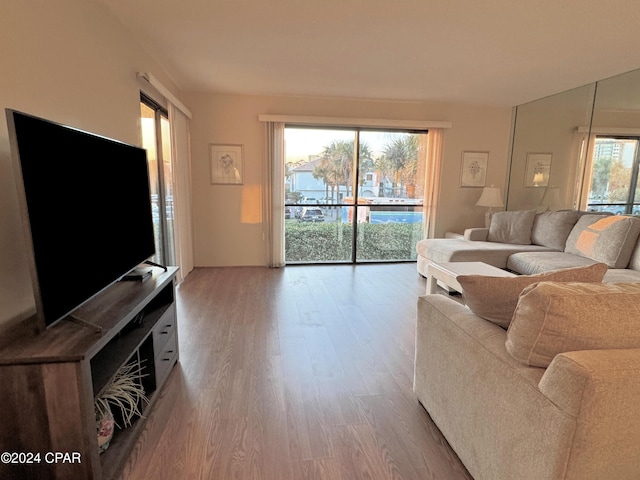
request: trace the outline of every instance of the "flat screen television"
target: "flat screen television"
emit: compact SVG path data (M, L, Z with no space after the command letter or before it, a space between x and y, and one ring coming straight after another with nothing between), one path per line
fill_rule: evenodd
M155 254L155 247L147 158L144 149L16 111L6 109L9 135L29 258L39 326L41 330L63 318Z

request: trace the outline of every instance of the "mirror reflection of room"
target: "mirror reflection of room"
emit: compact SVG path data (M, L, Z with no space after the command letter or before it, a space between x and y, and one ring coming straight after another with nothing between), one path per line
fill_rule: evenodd
M640 192L638 186L640 123L640 70L636 70L515 107L513 141L507 199L507 210L535 209L539 211L571 208L584 210L605 211L615 214L640 214ZM548 164L540 163L541 155L547 155Z

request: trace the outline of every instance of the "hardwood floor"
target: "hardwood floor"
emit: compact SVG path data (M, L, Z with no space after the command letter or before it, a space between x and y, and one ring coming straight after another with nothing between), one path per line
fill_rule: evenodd
M120 479L305 480L472 479L412 393L416 298L425 292L425 280L419 277L413 264L290 266L283 269L251 268L203 268L194 270L178 289L180 360L154 408Z

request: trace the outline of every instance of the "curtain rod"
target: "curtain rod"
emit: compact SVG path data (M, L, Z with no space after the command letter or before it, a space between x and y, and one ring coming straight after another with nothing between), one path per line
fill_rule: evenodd
M260 122L273 122L304 125L320 125L343 126L375 127L386 128L412 129L416 130L434 128L452 128L452 122L444 121L397 120L389 119L356 118L346 117L301 116L296 115L260 114L258 118Z

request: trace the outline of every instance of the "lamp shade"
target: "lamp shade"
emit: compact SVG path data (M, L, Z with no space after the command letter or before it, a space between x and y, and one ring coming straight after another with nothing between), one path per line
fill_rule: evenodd
M500 207L504 206L502 199L501 194L499 187L490 186L492 187L484 187L482 193L480 197L476 203L477 206L488 207Z

